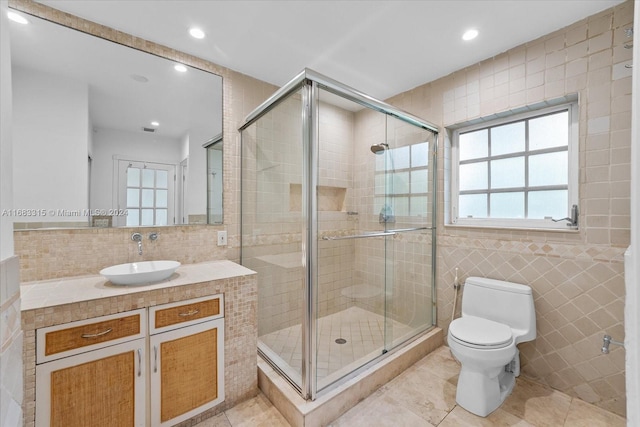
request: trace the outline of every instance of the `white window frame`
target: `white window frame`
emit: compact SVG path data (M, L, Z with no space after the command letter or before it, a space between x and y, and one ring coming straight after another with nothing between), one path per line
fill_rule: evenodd
M127 179L127 170L129 166L142 167L148 165L156 169L166 170L168 173L168 208L167 225L173 225L176 223L175 218L175 207L177 203L176 198L175 189L176 173L175 175L176 165L167 163L153 162L136 160L115 155L113 157L113 165L114 169L113 174L113 198L120 211L126 209ZM127 215L114 216L115 226L126 226ZM133 227L144 227L141 225Z
M579 112L577 100L545 108L533 108L523 113L501 114L500 118L483 121L474 125L456 127L452 132L451 137L451 199L449 225L471 227L532 229L563 231L576 231L577 227L569 227L567 221L554 222L550 218L540 219L482 218L458 218L459 176L459 138L460 134L523 120L562 111L568 111L569 116L568 133L568 204L566 217L570 217L571 207L579 204Z
M402 218L404 222L410 219L422 219L429 218L431 214L431 209L429 204L433 196L429 189L429 185L431 181L429 174L431 171L430 144L429 140L425 140L398 147L393 147L388 149L388 155L385 151L384 156L393 156L393 151L408 146L411 153L411 147L421 144L426 144L427 150L426 164L421 166L413 166L413 160L410 156L410 163L408 167L396 169L391 160L389 165L385 165L381 170L377 168L377 162L374 168L374 175L383 177L385 184L384 193L377 193L377 187L374 191L374 199L384 198L383 206L389 200L396 217ZM411 172L416 172L424 170L427 175L427 192L413 192L411 178ZM408 183L409 191L406 193L396 193L393 184L394 174L408 171ZM412 203L416 203L417 197L425 197L427 200L425 207L424 215L411 215L412 209ZM401 198L407 198L407 215L398 215L396 211L396 200ZM375 202L373 215L378 215L380 212L380 208Z

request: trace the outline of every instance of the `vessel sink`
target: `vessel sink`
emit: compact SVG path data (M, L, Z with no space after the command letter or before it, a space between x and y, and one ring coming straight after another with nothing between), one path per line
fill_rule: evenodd
M115 265L101 270L100 274L106 278L114 284L121 285L138 285L161 281L170 277L181 264L176 261L162 260L160 261L146 261Z

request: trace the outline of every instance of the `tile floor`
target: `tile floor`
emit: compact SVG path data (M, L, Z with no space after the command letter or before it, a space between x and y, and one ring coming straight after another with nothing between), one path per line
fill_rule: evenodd
M387 327L387 335L398 339L415 333L410 326L391 320L389 324L385 324L385 317L358 307L350 307L339 312L320 318L318 324L318 355L317 368L319 389L329 384L366 363L378 355L384 347L385 327ZM299 324L263 335L259 337L261 349L272 358L279 357L285 365L279 364L295 381L300 382L301 360L301 328ZM340 344L335 341L341 337L347 342ZM268 348L262 347L263 343Z
M477 417L455 404L455 390L459 366L450 354L448 347L441 347L418 362L332 423L331 427L378 427L483 426L616 427L626 427L626 421L621 417L547 387L519 378L512 394L499 409L486 418ZM259 395L199 424L198 427L289 427L288 423L261 392Z

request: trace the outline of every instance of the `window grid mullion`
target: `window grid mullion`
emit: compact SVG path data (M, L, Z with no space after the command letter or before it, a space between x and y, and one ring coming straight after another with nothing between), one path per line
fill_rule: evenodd
M467 190L461 191L458 193L462 195L477 194L483 194L490 193L488 194L503 193L515 192L532 191L538 191L561 190L568 190L568 185L546 185L548 186L525 187L513 187L503 188L488 190L483 189L479 190Z
M152 204L153 214L153 224L157 223L156 213L157 203L157 196L158 184L157 179L158 181L158 175L157 171L154 170L153 174L154 178L153 200L153 206Z
M529 185L529 158L530 154L529 149L529 118L525 122L525 154L524 159L525 163L524 178L525 187L524 194L524 218L528 218L528 207Z
M518 152L510 153L491 157L476 158L472 159L464 160L458 162L459 165L463 165L475 163L479 163L484 161L495 160L499 160L524 156L528 152L522 151ZM530 151L528 153L529 155L533 155L553 153L557 152L568 151L568 146L558 146L549 148Z
M491 218L491 198L490 196L492 188L491 184L491 178L492 152L491 148L492 134L493 127L489 127L487 134L488 142L487 140L488 147L488 151L487 172L488 176L487 177L488 182L487 189L487 218Z

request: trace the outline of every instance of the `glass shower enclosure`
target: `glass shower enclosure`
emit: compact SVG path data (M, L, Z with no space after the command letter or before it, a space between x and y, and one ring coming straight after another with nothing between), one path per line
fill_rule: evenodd
M258 272L258 352L307 399L315 399L318 394L432 328L435 323L435 240L437 128L422 120L310 70L306 69L249 115L241 129L241 264Z

